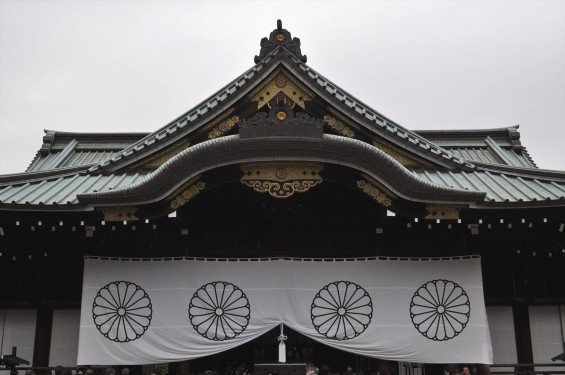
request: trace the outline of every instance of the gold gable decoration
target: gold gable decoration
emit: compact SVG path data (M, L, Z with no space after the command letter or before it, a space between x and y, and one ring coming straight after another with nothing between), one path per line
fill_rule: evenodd
M342 135L346 137L353 138L355 135L353 130L334 117L328 116L330 115L324 115L323 120L329 127Z
M170 203L170 207L175 210L181 207L187 203L200 193L206 186L205 182L201 181L197 181L191 185L181 193L176 196Z
M219 137L223 135L235 126L239 121L239 116L235 115L223 121L215 127L208 133L208 137L209 139L213 139Z
M425 217L425 219L438 219L451 220L460 218L459 211L460 213L460 207L456 206L442 205L427 205L426 209L428 213Z
M138 208L135 206L120 206L118 207L105 207L103 210L104 220L109 222L114 221L125 221L140 220L136 215Z
M357 187L372 198L375 201L385 207L390 207L392 204L392 198L391 198L377 187L375 183L371 182L369 177L363 174L361 179L357 181Z
M275 74L273 78L269 80L251 95L251 100L257 102L258 102L258 109L259 109L268 104L270 100L274 98L278 93L282 92L295 103L302 108L305 109L306 102L311 101L313 95L306 89L292 80L285 74L280 71Z
M323 169L323 165L318 163L303 163L299 164L279 163L255 163L253 164L245 164L240 166L243 175L240 181L245 185L260 193L267 193L273 197L279 199L284 199L292 196L296 193L302 193L308 191L313 187L322 183L323 180L319 173Z

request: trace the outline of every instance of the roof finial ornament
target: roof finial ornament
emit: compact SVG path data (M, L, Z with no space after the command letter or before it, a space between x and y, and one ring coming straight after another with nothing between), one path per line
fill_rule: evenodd
M268 54L278 47L284 47L303 62L307 62L307 57L302 55L300 47L300 38L292 38L290 32L282 28L282 22L279 18L277 21L277 28L271 32L269 38L262 38L260 43L261 47L260 54L254 58L255 63L257 63L263 59Z

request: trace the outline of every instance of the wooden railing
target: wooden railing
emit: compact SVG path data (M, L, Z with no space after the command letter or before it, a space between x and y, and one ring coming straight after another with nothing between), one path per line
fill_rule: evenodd
M542 375L565 374L565 362L558 363L554 362L550 363L543 363L521 364L499 364L491 365L491 369L490 373L500 375L506 374L511 375ZM540 368L555 368L555 370L536 370ZM507 368L513 368L513 371L508 371Z

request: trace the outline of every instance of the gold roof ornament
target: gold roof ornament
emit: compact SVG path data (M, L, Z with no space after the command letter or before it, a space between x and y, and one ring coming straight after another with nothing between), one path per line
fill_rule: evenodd
M267 164L261 163L255 164L246 164L239 166L243 173L240 181L245 185L260 193L267 193L273 197L279 199L284 199L292 196L296 193L302 193L308 191L317 185L321 184L323 180L319 173L323 168L323 164L313 163L290 164L288 163L271 163Z

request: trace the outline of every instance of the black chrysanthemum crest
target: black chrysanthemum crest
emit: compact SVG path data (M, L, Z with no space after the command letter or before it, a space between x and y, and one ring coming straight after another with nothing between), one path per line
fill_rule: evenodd
M354 283L347 281L336 281L325 286L318 292L311 305L311 320L316 330L322 335L330 339L343 341L357 337L367 328L372 318L372 301L368 293L360 286Z
M151 301L144 289L134 283L126 281L116 281L108 284L101 288L94 299L92 310L94 323L99 331L108 339L116 342L123 343L129 342L137 339L143 335L148 328L150 324L152 316L152 306Z
M222 341L234 338L243 332L247 327L250 317L250 305L248 299L241 289L233 284L221 281L206 284L197 290L190 302L188 312L191 323L196 331L205 338L215 341Z
M467 294L463 288L452 281L439 279L427 282L420 287L415 293L411 301L410 308L410 316L415 327L424 337L436 341L443 341L451 339L460 334L466 326L469 320L470 314L470 302Z

